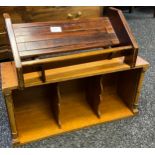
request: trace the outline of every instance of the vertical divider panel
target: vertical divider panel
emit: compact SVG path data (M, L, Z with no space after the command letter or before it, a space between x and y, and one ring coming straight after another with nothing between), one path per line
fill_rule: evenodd
M52 110L54 118L60 129L61 127L60 112L60 94L59 90L58 83L54 83L53 85L52 83L52 92L50 92L52 99L52 108L53 112Z
M92 77L86 78L86 99L88 103L91 107L93 111L97 116L99 119L101 115L100 110L99 108L102 97L102 87L101 80L101 76L96 76Z

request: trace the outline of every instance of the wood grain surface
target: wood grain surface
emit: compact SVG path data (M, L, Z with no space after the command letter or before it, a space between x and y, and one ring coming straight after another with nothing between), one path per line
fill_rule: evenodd
M21 57L31 57L35 55L41 55L45 54L61 52L65 52L75 50L88 49L100 47L104 47L111 46L119 44L119 41L112 27L108 18L106 17L102 17L104 18L96 18L81 20L67 21L51 22L33 23L17 24L13 24L14 31L16 38L18 49ZM62 32L51 32L51 27L60 27L62 30Z

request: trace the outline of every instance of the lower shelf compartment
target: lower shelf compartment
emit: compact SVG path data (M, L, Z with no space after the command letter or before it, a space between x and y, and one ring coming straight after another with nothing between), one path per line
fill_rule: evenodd
M15 116L18 133L20 144L24 144L30 142L42 139L48 137L60 134L74 130L105 122L107 122L132 116L134 115L132 112L123 101L115 90L117 88L114 86L105 86L106 92L100 104L100 110L102 114L100 118L96 116L87 102L82 87L72 81L70 82L60 83L61 105L61 112L60 116L62 125L60 129L52 114L51 100L52 96L52 90L53 86L46 85L42 86L33 87L23 91L23 93L17 91L13 93L13 97L15 105ZM69 86L66 91L66 85Z
M108 122L133 116L138 113L138 99L141 90L145 72L147 69L149 64L143 59L138 57L135 68L131 69L128 65L122 63L122 59L107 60L107 61L88 64L84 64L79 66L68 66L64 68L54 69L49 70L46 72L47 78L47 83L40 82L40 73L36 72L28 75L24 77L28 83L24 90L18 90L18 83L13 62L1 63L2 89L6 104L9 118L12 137L12 143L14 146L23 144L64 133L101 123Z

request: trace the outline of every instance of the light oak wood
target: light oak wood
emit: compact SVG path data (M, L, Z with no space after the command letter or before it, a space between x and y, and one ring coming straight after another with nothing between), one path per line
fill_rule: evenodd
M17 89L18 85L18 81L17 77L16 70L14 62L4 62L6 63L2 63L0 64L1 70L0 69L1 73L1 77L2 85L2 90L5 91L12 89Z
M24 86L24 81L22 72L22 68L20 56L18 51L18 47L17 46L15 37L14 32L11 21L10 16L8 14L4 14L4 16L7 32L8 30L8 36L10 43L13 54L13 56L16 68L17 74L18 79L19 87L20 88L22 89Z
M83 93L83 91L79 91L71 89L72 90L71 94L64 91L62 92L61 111L61 116L62 128L60 129L55 122L52 115L52 111L50 105L51 99L49 98L46 102L47 98L34 95L37 97L32 100L29 99L29 102L26 102L29 95L25 93L25 97L18 95L16 95L16 109L15 114L17 122L17 126L19 137L20 144L22 144L41 139L47 137L59 134L73 130L77 130L77 129L101 123L110 121L127 117L133 116L133 114L126 105L122 101L117 94L105 95L102 102L100 107L102 114L99 119L96 117L87 103ZM37 92L39 92L38 88Z
M18 138L18 134L16 126L15 113L14 109L14 105L12 97L12 92L11 90L6 92L5 91L4 95L7 108L8 112L9 119L11 128L11 132L13 140L12 143L14 144L18 144L19 142Z
M77 65L65 67L66 74L63 68L49 70L45 73L47 78L46 84L38 81L40 76L39 73L28 73L25 79L28 82L24 91L18 90L18 84L16 72L14 65L14 63L7 62L1 64L2 86L3 93L5 97L9 115L13 138L13 144L16 145L23 144L70 131L101 123L133 116L138 113L138 109L137 109L139 93L142 86L142 81L144 77L144 73L149 65L146 61L139 57L138 57L135 68L131 69L128 65L123 63L123 59L118 58L110 60L106 60L98 62L94 62L78 66ZM88 85L91 85L91 89L94 90L94 102L93 104L88 101L92 98L86 93L90 94ZM91 76L92 80L86 80ZM132 93L130 93L130 88L132 89ZM33 86L29 84L33 82ZM9 91L9 96L6 95ZM99 89L95 88L99 87Z
M47 70L45 73L46 75L46 81L44 84L40 78L40 72L38 72L28 73L24 75L25 85L25 87L27 87L35 85L40 85L45 84L58 82L68 80L80 78L87 77L95 75L99 75L114 72L128 70L130 69L130 65L129 67L128 65L123 63L123 59L117 58L110 60L106 60L88 63L82 65L78 65L70 66L59 68ZM8 62L6 62L1 64L1 68L2 88L4 92L7 89L16 89L18 88L18 84L16 72L15 68L14 63ZM143 68L143 67L147 69L149 65L149 63L143 59L139 57L137 58L136 67L134 68ZM9 73L9 77L8 75Z
M138 52L138 46L130 29L121 11L113 8L108 8L104 17L87 19L80 19L84 12L72 12L67 15L68 20L60 21L37 22L12 24L9 16L4 14L7 31L14 58L14 62L7 62L0 65L2 88L8 111L12 136L12 141L13 145L20 145L44 138L71 131L97 124L115 120L133 116L138 113L138 99L144 77L144 72L149 66L148 62L137 56ZM63 30L62 33L50 33L50 26L61 26ZM32 13L24 19L32 18ZM44 14L44 10L37 10ZM36 19L41 16L34 15ZM33 7L28 11L33 10ZM18 11L21 12L20 8Z

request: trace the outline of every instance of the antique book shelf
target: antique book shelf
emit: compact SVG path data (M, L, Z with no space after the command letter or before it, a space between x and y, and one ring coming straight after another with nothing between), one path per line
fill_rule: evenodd
M105 17L84 20L56 21L33 23L12 24L11 20L8 14L4 14L5 22L11 49L14 57L14 62L6 62L1 64L1 72L2 88L8 111L12 133L13 144L16 145L22 144L37 140L54 135L77 129L96 124L123 118L135 115L138 111L138 98L145 72L149 64L141 58L137 57L138 51L138 46L121 11L111 8L106 11Z

